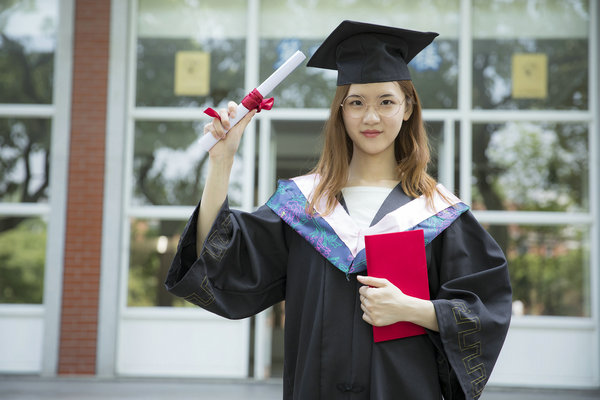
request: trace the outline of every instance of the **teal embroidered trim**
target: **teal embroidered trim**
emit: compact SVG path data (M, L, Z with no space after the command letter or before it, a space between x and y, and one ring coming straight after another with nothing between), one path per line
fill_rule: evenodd
M351 267L353 260L351 252L338 236L333 229L322 217L316 213L312 216L306 215L306 211L307 200L294 182L290 180L281 180L276 191L266 204L271 209L285 222L310 243L313 247L336 267L345 273L351 273Z
M285 222L311 244L314 248L337 268L346 274L362 272L366 270L366 253L363 248L354 258L349 249L326 220L316 213L312 216L306 215L307 200L295 183L290 180L280 180L276 191L266 204L270 208ZM425 245L429 243L463 213L470 208L462 202L445 209L408 230L424 229Z

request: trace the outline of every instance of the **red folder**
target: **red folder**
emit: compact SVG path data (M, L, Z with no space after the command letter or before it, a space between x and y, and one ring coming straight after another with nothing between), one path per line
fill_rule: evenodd
M365 245L368 276L387 279L404 293L411 296L429 300L429 291L423 230L408 231L365 236ZM375 342L390 340L425 334L425 329L418 325L404 321L385 326L373 328L373 336Z

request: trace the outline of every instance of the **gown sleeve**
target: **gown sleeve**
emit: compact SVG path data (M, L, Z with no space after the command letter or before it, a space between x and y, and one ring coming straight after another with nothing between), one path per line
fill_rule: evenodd
M448 227L436 240L433 256L439 278L437 295L432 296L439 327L439 333L429 333L439 351L438 361L439 372L445 399L478 399L483 391L501 349L509 327L512 305L512 295L506 259L500 247L475 219L471 212L467 212Z
M286 266L288 253L283 224L280 218L268 208L264 206L252 213L230 210L226 199L222 206L198 256L196 249L196 236L199 208L199 204L187 224L179 242L177 250L166 278L165 286L169 292L220 316L232 319L244 318L255 314L284 299L285 295Z

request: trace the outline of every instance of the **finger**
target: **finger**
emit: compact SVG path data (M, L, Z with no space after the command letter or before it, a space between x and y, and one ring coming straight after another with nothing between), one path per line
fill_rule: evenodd
M229 130L230 128L230 124L229 111L225 109L220 109L219 112L221 119L220 121L223 126L224 130Z
M363 313L362 319L366 322L372 325L373 325L373 321L372 320L367 313Z
M383 287L389 284L389 280L382 278L376 278L374 277L357 275L357 280L364 285L367 285L373 287Z
M252 110L247 114L240 120L236 126L239 125L241 126L241 130L243 131L252 119L257 112L256 110Z
M222 124L219 120L215 118L215 119L211 125L212 125L212 130L213 134L217 139L221 139L225 138L226 134L225 130Z
M210 134L217 139L221 139L221 138L218 133L217 133L213 124L211 123L204 125L204 133L206 134Z
M367 295L367 291L369 288L369 286L361 286L359 289L359 293L362 297L366 297Z
M236 113L237 109L237 105L235 102L231 101L229 102L228 103L228 112L231 119L235 118Z

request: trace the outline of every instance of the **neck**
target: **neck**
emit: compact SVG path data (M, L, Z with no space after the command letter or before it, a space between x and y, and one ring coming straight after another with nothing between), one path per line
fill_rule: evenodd
M348 181L346 186L380 186L395 187L398 183L396 168L397 164L393 152L374 156L362 153L355 152L349 166Z

